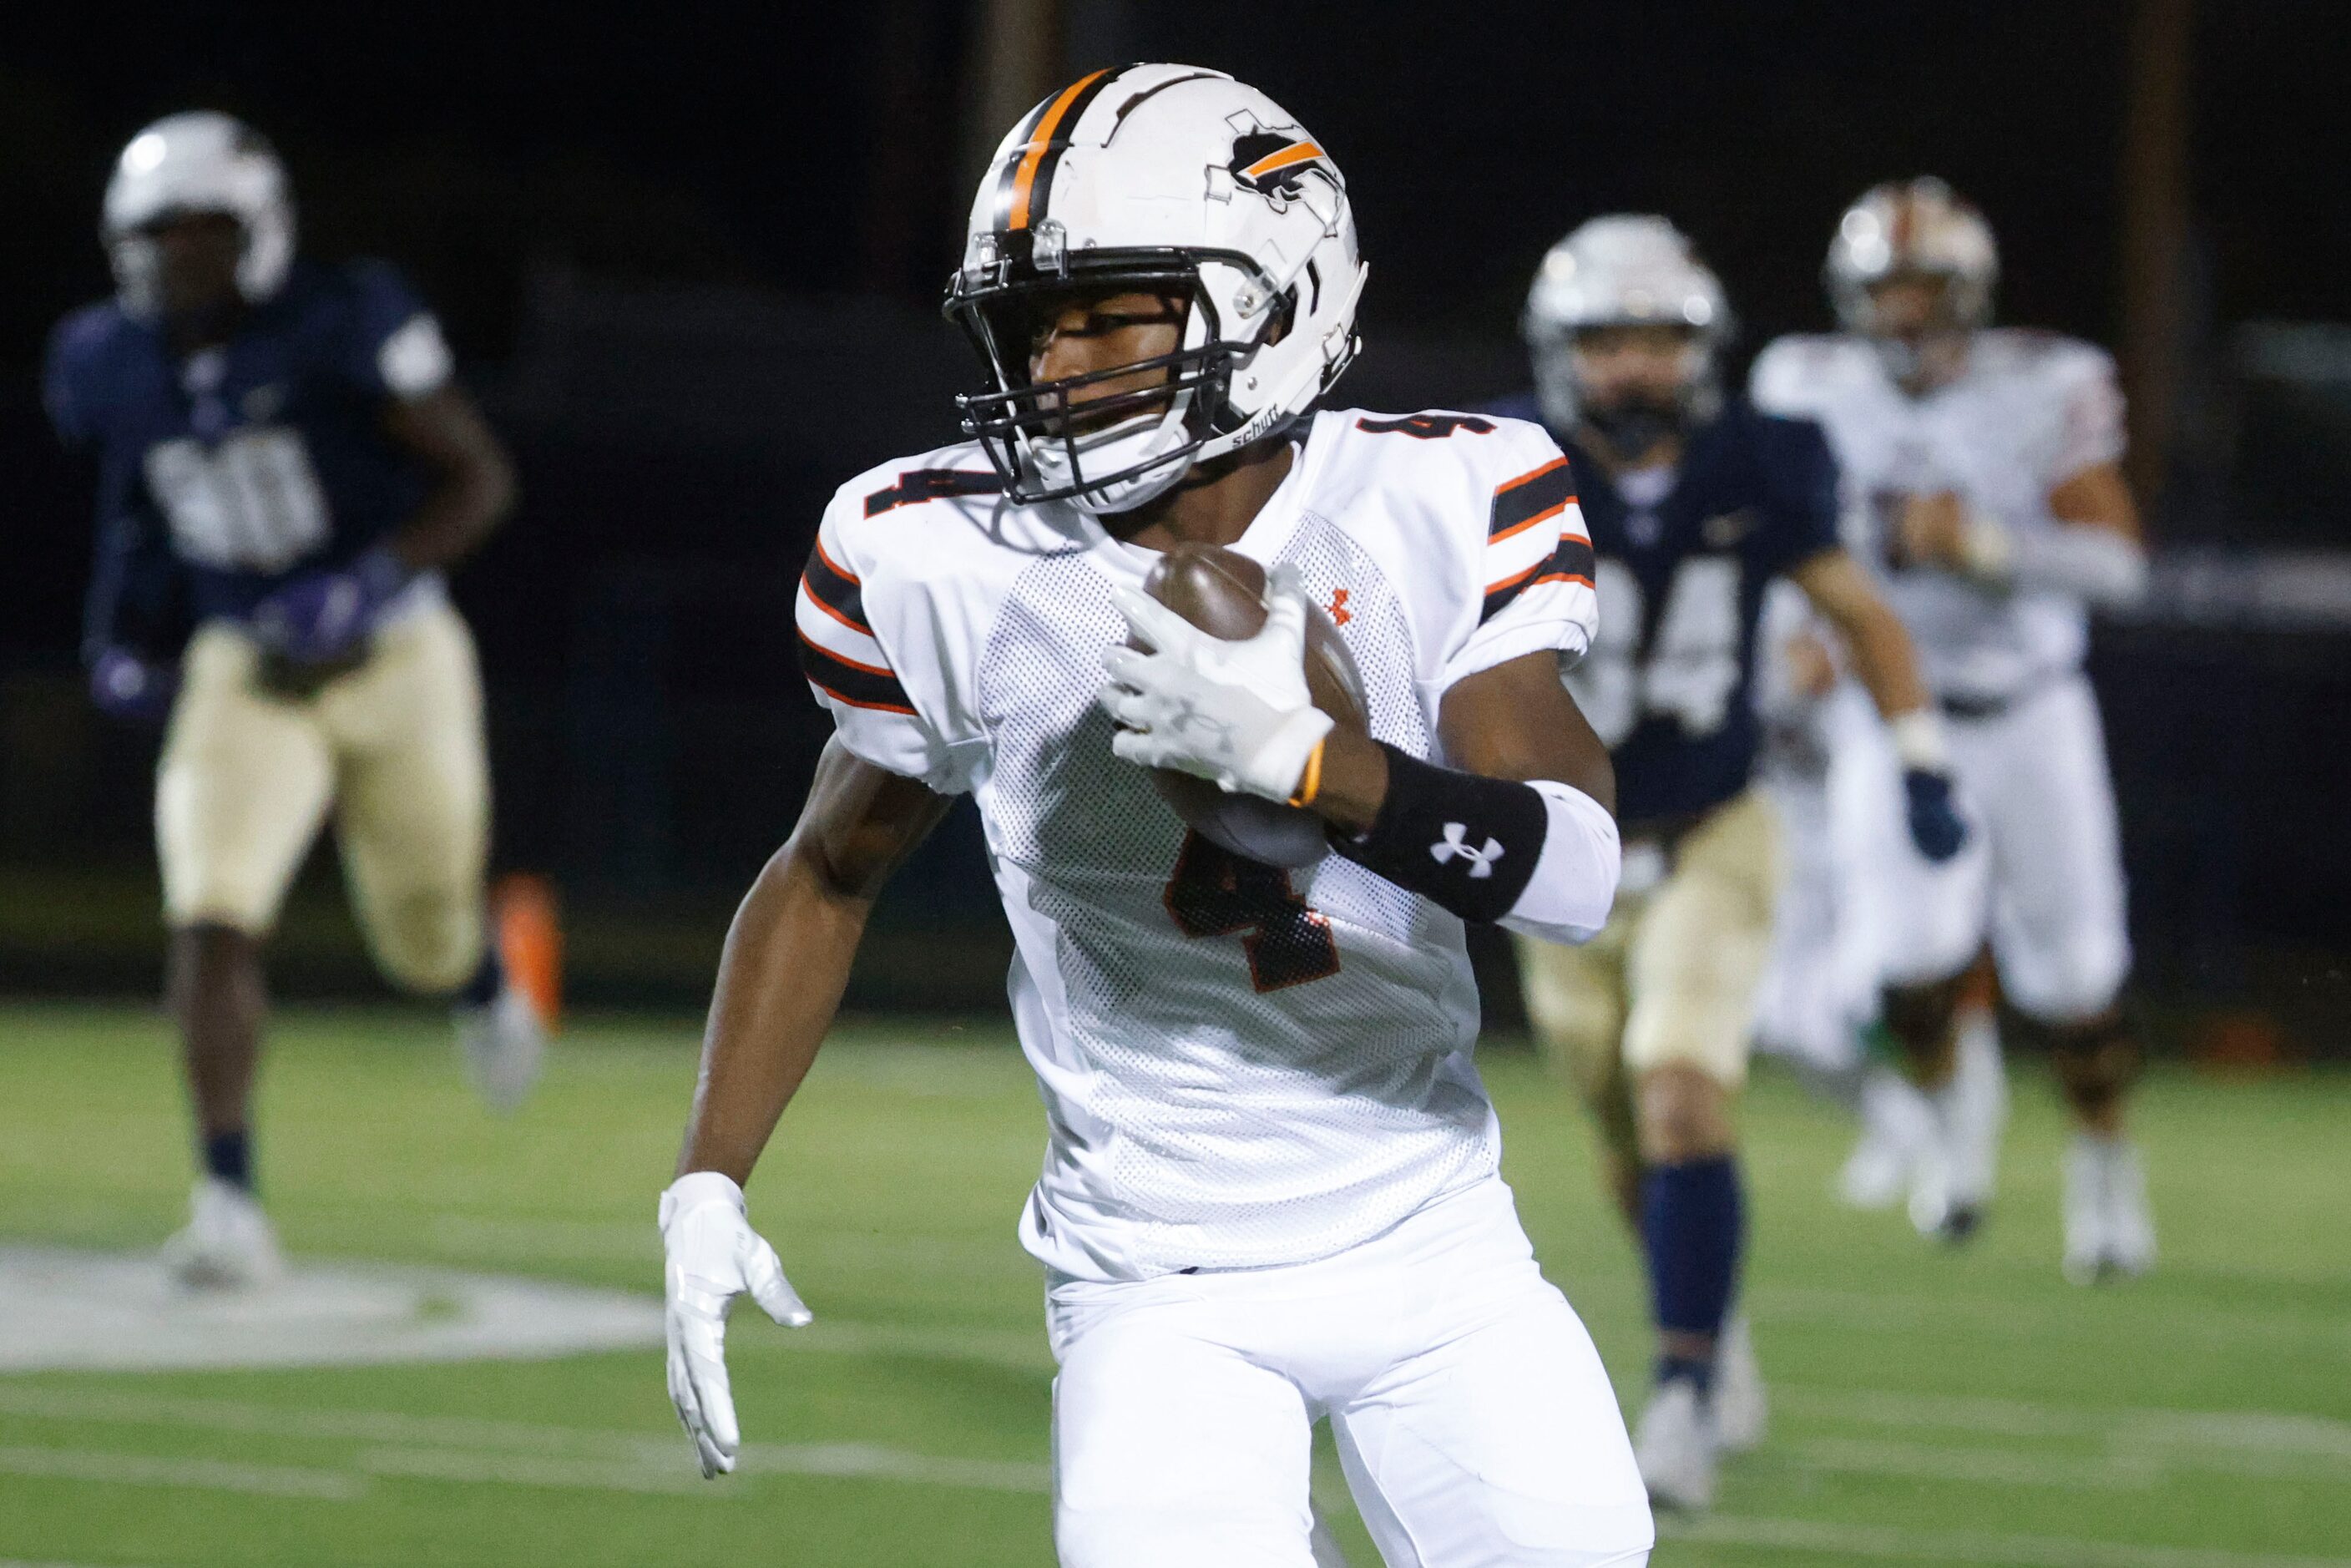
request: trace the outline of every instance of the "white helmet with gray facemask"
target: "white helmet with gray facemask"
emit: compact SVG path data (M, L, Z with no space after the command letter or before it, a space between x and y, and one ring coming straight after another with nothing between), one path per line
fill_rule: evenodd
M1567 432L1590 419L1606 434L1608 413L1593 406L1582 383L1574 348L1578 335L1597 329L1636 326L1678 328L1687 334L1688 365L1675 409L1641 411L1648 417L1693 425L1710 417L1720 402L1716 358L1733 330L1731 316L1719 280L1698 257L1690 240L1665 217L1652 214L1610 214L1590 219L1550 249L1538 269L1521 320L1521 332L1531 352L1543 418L1555 431Z

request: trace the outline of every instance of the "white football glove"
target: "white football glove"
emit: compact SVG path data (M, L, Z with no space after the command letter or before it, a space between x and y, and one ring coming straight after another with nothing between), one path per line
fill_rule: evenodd
M1113 648L1103 660L1112 679L1098 699L1120 727L1113 741L1116 756L1145 767L1172 768L1211 779L1225 790L1287 802L1297 790L1313 749L1334 722L1312 705L1305 673L1305 632L1310 605L1294 581L1281 572L1270 587L1267 621L1256 635L1228 642L1203 632L1142 592L1122 588L1115 601L1135 635L1153 651Z
M774 1249L748 1227L743 1191L730 1178L717 1172L697 1172L680 1177L661 1197L658 1218L665 1249L667 1380L673 1404L695 1448L705 1479L734 1470L740 1438L724 1354L725 1322L737 1295L747 1291L778 1325L799 1328L813 1317L785 1278Z

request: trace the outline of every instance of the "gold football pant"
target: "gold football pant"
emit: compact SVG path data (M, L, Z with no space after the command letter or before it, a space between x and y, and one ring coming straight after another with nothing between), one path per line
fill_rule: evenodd
M379 631L367 662L303 697L264 690L261 650L240 628L209 622L192 639L159 769L156 821L167 918L174 927L210 922L261 936L273 928L289 884L331 808L355 910L379 967L402 988L442 993L463 986L481 962L488 793L478 669L470 632L453 608L435 599Z
M1761 790L1751 789L1709 813L1678 841L1668 873L1652 887L1621 892L1608 926L1588 945L1575 948L1521 936L1516 942L1529 1019L1548 1061L1569 1072L1597 1113L1609 1144L1629 1155L1635 1146L1630 1085L1639 1074L1669 1064L1689 1064L1733 1092L1745 1082L1749 1040L1780 878L1778 822L1772 806ZM1639 850L1627 844L1628 870L1637 866Z

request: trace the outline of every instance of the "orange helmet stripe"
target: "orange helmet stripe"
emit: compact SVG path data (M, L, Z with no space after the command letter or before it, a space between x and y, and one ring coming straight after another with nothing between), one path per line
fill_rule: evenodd
M1032 189L1040 168L1055 133L1071 106L1093 84L1110 73L1105 69L1099 69L1068 87L1054 99L1033 131L1015 175L1008 228L1014 230L1027 228L1030 215Z
M1324 156L1323 151L1312 141L1300 141L1258 160L1241 172L1242 178L1258 178L1300 162Z

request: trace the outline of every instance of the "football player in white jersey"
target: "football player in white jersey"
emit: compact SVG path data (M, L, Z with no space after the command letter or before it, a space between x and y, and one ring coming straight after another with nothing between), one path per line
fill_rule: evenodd
M1884 1021L1936 1100L1943 1134L1932 1203L1948 1235L1965 1235L1990 1196L2003 1094L1991 1032L1959 1029L1964 975L1988 938L2004 995L2025 1027L2043 1038L2078 1128L2066 1159L2064 1266L2076 1280L2145 1270L2155 1251L2139 1158L2124 1134L2124 1101L2139 1057L2117 1004L2129 960L2117 829L2095 698L2082 670L2088 609L2136 598L2146 580L2136 508L2121 474L2122 406L2109 357L2088 344L2048 333L1987 326L1998 259L1989 225L1939 181L1922 179L1875 187L1843 214L1825 272L1844 334L1782 339L1757 360L1752 386L1759 405L1820 420L1843 465L1861 552L1879 564L1951 725L1952 758L1973 826L1967 850L1948 865L1929 866L1881 825L1873 831L1883 900L1876 933L1885 980Z
M1047 1153L1019 1230L1048 1274L1058 1552L1069 1565L1308 1565L1310 1427L1328 1416L1365 1521L1391 1562L1435 1565L1644 1563L1654 1536L1646 1500L1609 1382L1575 1313L1538 1271L1497 1166L1498 1126L1472 1061L1479 1010L1462 935L1470 919L1574 940L1605 923L1619 865L1608 758L1557 679L1558 656L1587 647L1596 618L1592 557L1560 450L1538 426L1469 414L1311 412L1355 352L1354 308L1365 277L1343 183L1324 149L1267 97L1216 71L1161 65L1094 72L1039 105L1002 142L980 191L946 307L980 350L991 388L963 400L970 442L879 467L846 485L824 517L796 610L805 671L837 727L797 829L745 899L723 957L679 1178L664 1196L673 1396L707 1472L731 1469L739 1437L720 1351L724 1311L745 1290L781 1322L808 1321L770 1247L747 1227L742 1186L829 1027L869 906L891 870L961 791L976 795L1015 944L1011 1010L1046 1103ZM1265 629L1246 642L1208 638L1139 591L1159 553L1184 543L1230 548L1271 571ZM1240 857L1185 825L1155 789L1150 768L1174 768L1321 817L1314 859L1286 868ZM1319 606L1360 669L1369 734L1311 705L1302 649Z

